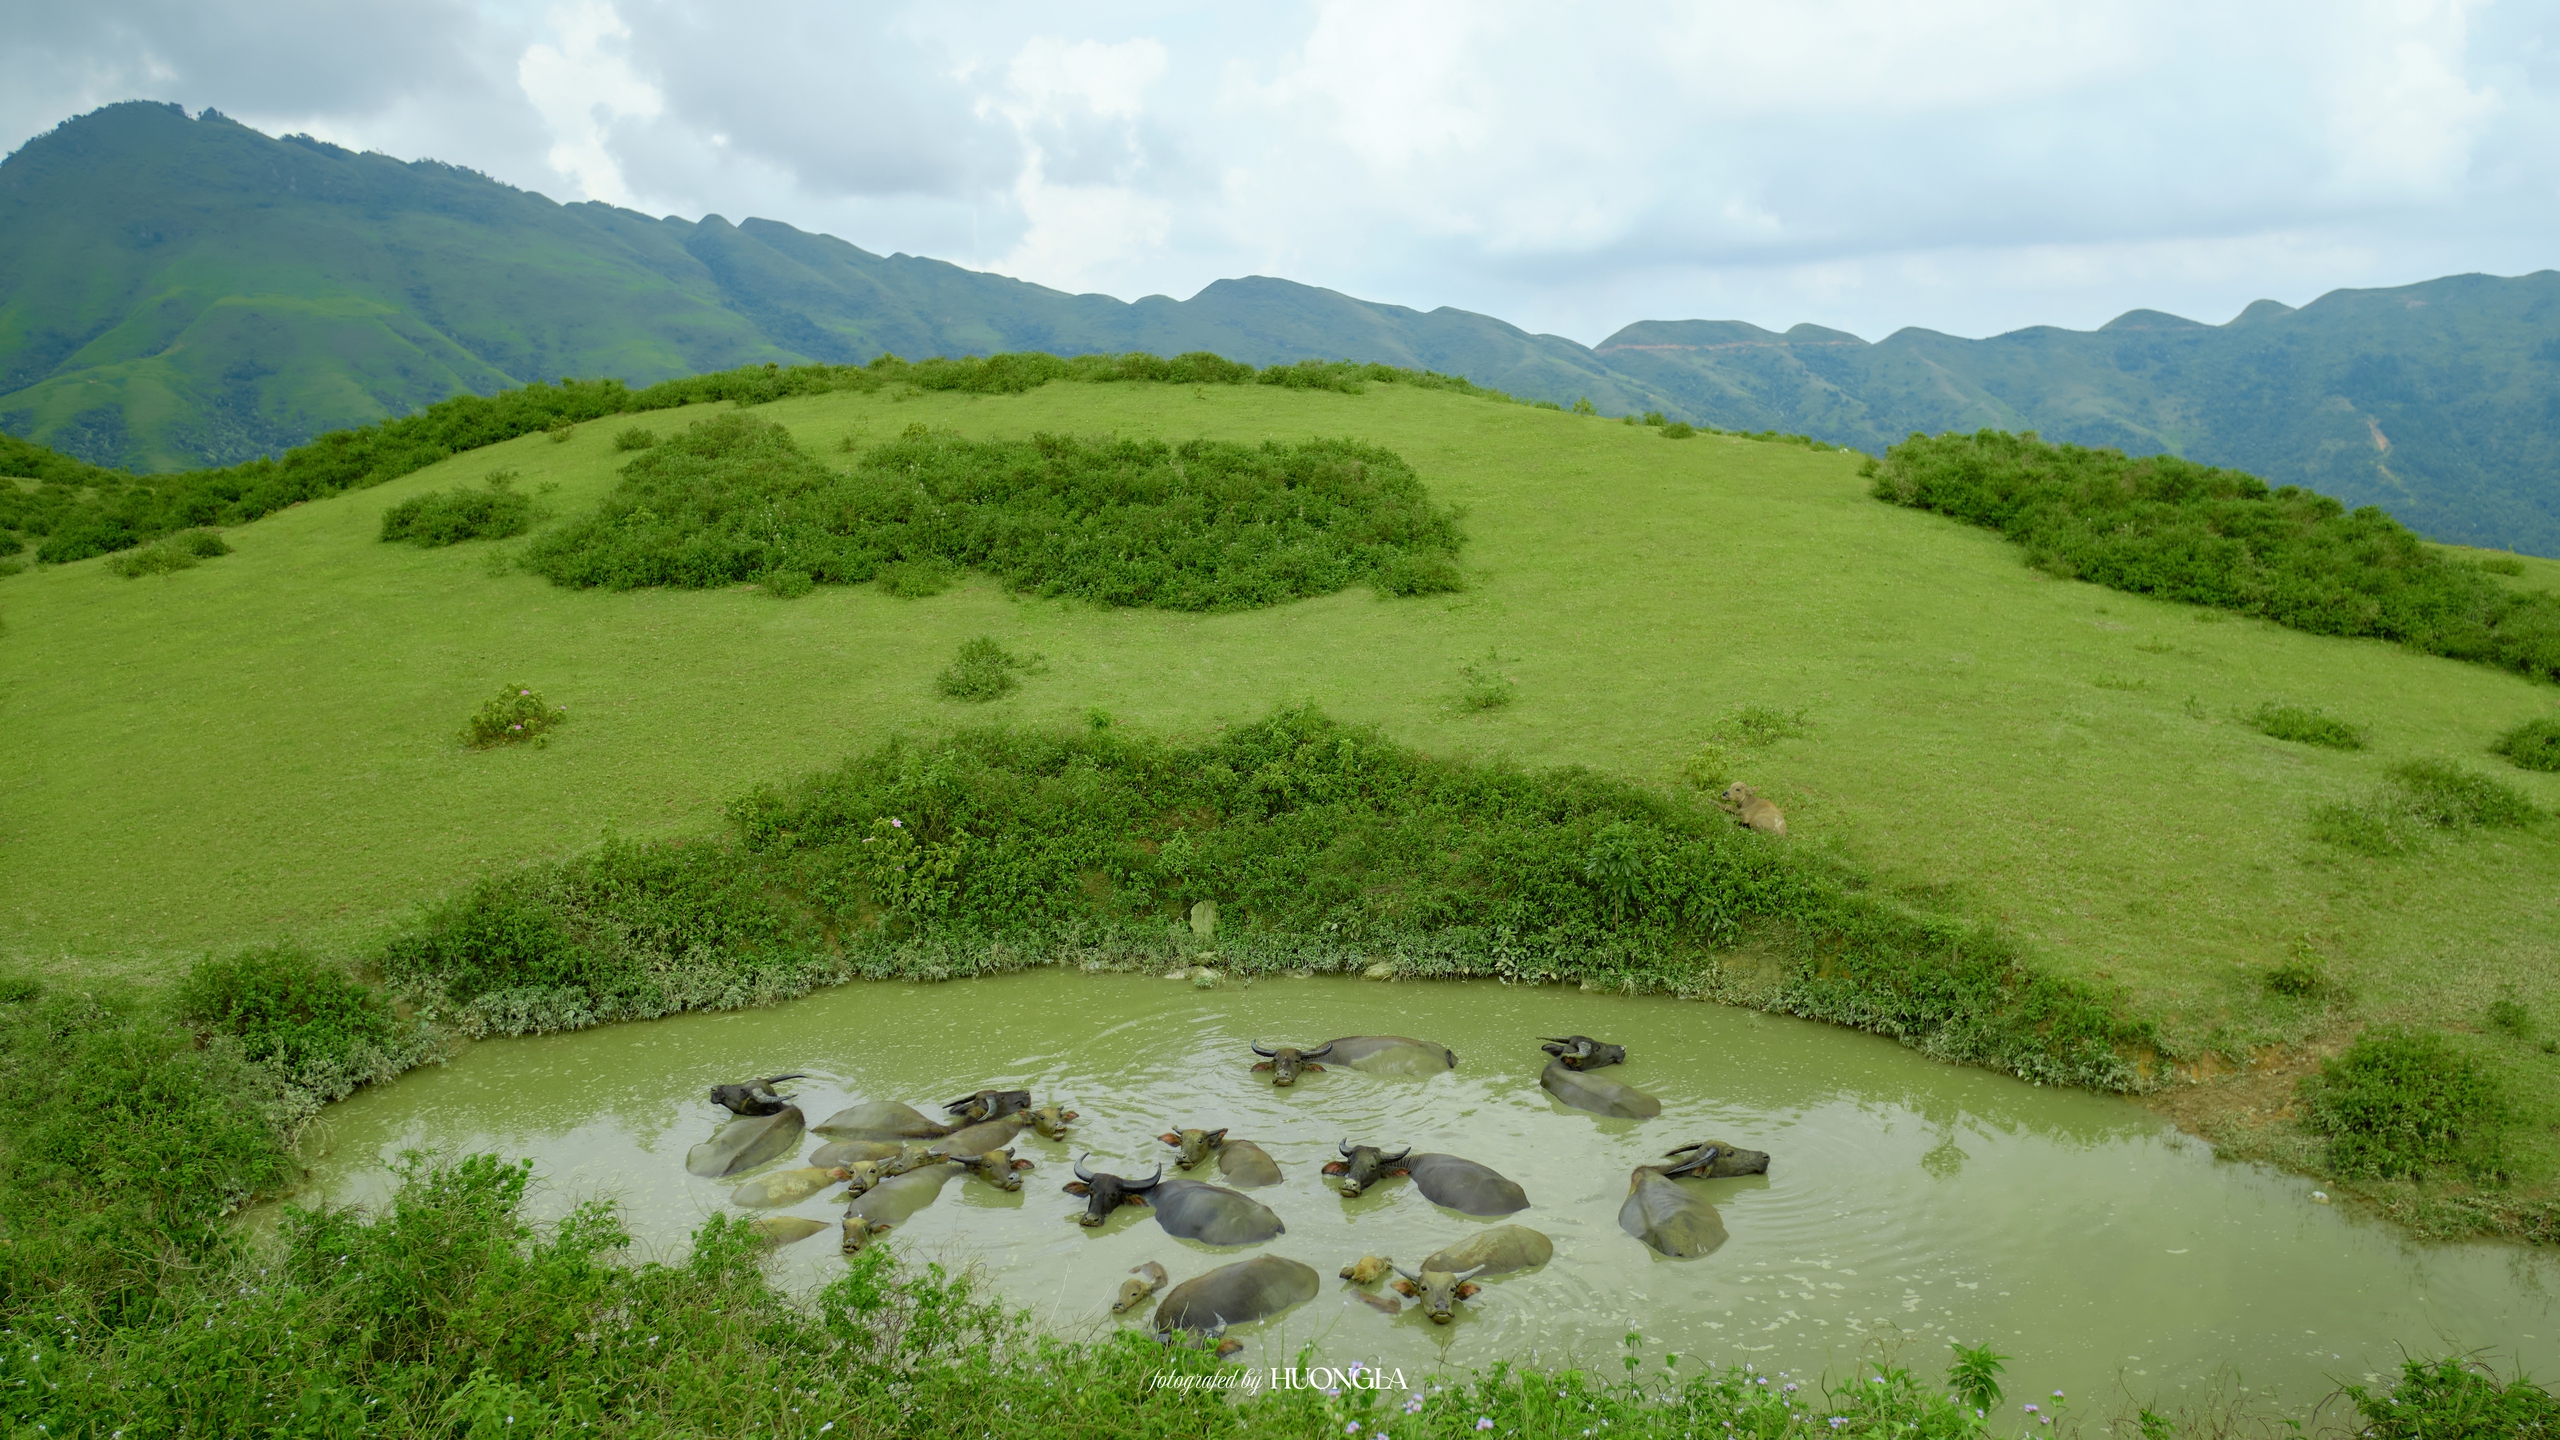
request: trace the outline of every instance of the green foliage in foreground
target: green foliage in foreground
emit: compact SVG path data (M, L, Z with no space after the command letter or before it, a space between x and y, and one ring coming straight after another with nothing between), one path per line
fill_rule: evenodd
M146 575L167 574L194 567L204 560L232 553L232 547L216 532L209 530L188 530L167 536L153 544L118 555L108 563L110 569L127 579L137 579Z
M1055 731L971 730L933 741L895 741L785 789L762 788L734 802L728 839L610 844L586 855L497 875L425 911L380 957L387 973L468 1030L523 1032L757 1001L856 974L948 977L1060 958L1156 965L1183 944L1182 915L1200 898L1219 903L1221 963L1237 969L1359 970L1387 955L1412 974L1601 979L1618 986L1716 994L1894 1036L1936 1055L2053 1082L2126 1090L2142 1083L2129 1052L2157 1042L2148 1026L2120 1019L2108 997L2032 969L1996 933L1899 909L1823 859L1742 831L1711 807L1577 768L1540 770L1426 756L1309 710L1289 710L1189 745L1093 727Z
M491 472L481 489L458 487L449 491L414 496L384 511L379 539L385 542L406 542L426 549L479 539L505 538L524 533L534 521L532 499L512 489L516 476L512 470Z
M364 1084L390 1079L436 1053L437 1041L426 1025L397 1018L387 997L298 946L257 947L228 957L209 956L192 969L169 998L173 1018L201 1036L221 1038L251 1062L267 1067L294 1100L308 1096L306 1108L345 1097Z
M2324 1063L2320 1073L2303 1081L2307 1126L2328 1138L2330 1168L2349 1178L2412 1178L2443 1167L2457 1168L2477 1179L2495 1179L2502 1162L2504 1138L2515 1108L2493 1075L2438 1034L2379 1025L2365 1031L2345 1053Z
M2542 716L2525 722L2501 736L2492 749L2520 768L2545 772L2560 772L2560 717Z
M561 585L618 589L663 585L703 588L787 573L834 584L867 582L892 565L893 590L930 593L925 578L968 567L992 573L1017 592L1196 612L1249 608L1333 592L1364 578L1391 595L1458 589L1456 519L1433 507L1418 477L1392 452L1351 441L1167 443L1041 435L1022 441L973 441L912 426L903 438L865 452L850 473L834 471L803 451L783 426L733 414L698 423L637 457L596 511L539 537L525 563Z
M2443 1437L2560 1437L2560 1398L2518 1377L2504 1382L2483 1367L2451 1356L2431 1362L2415 1359L2405 1360L2397 1383L2384 1389L2361 1384L2344 1387L2366 1427L2357 1433L2372 1440L2439 1440Z
M0 556L35 542L40 561L65 563L130 548L189 526L244 524L296 503L383 483L459 453L543 430L563 439L577 422L716 401L748 406L795 396L876 391L893 386L983 394L1018 393L1057 381L1253 384L1359 393L1370 383L1394 383L1509 401L1513 398L1453 376L1374 364L1310 361L1259 369L1202 352L1167 359L1142 353L1061 357L1027 352L909 362L886 354L865 365L752 366L661 382L636 391L615 380L538 383L488 396L458 395L401 418L327 433L277 456L214 469L134 476L86 464L33 444L0 436L0 473L45 480L36 491L0 484ZM646 449L646 432L631 426L616 436L623 448Z
M2345 751L2356 751L2366 748L2366 731L2363 727L2331 715L2313 706L2283 704L2271 701L2261 705L2247 716L2247 723L2262 733L2279 740Z
M2029 563L2048 573L2124 590L2253 614L2309 633L2389 639L2426 652L2560 680L2560 595L2510 590L2473 565L2445 560L2377 507L2348 512L2335 500L2290 486L2272 490L2254 476L2162 455L2132 460L2118 451L2046 444L2034 435L1985 430L1971 435L1915 436L1888 451L1871 473L1876 497L1994 529L2024 548Z

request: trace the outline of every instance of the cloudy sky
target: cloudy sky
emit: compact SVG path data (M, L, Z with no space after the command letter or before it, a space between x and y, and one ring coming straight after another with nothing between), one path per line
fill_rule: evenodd
M2560 1L1929 0L1564 7L1398 0L1265 6L759 3L694 0L396 0L0 0L0 145L12 147L69 116L121 98L154 98L399 156L441 158L562 199L598 198L662 214L758 216L1077 291L1184 296L1225 275L1270 274L1425 309L1452 304L1591 343L1636 318L1740 318L1777 328L1808 320L1875 338L1907 324L1978 336L2040 322L2086 328L2139 305L2220 322L2259 296L2300 304L2332 288L2400 284L2464 270L2514 274L2560 265Z

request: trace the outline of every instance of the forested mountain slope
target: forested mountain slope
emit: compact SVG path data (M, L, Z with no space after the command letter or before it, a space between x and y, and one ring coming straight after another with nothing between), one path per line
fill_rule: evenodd
M1532 399L1591 400L1606 414L1654 409L1727 429L1794 431L1876 452L1911 433L1996 426L2141 453L2168 451L2382 507L2432 538L2560 555L2560 274L2453 277L2391 290L2333 292L2296 311L2264 300L2223 326L2137 310L2092 333L2038 327L1977 341L1908 329L1877 343L1808 325L1778 334L1739 322L1639 321L1592 349L1451 307L1423 312L1266 277L1218 281L1188 300L1074 295L917 256L878 254L768 220L654 218L596 203L563 205L446 164L357 154L305 137L272 138L221 117L135 101L71 120L0 162L0 429L94 463L149 471L233 462L446 397L571 375L647 382L763 360L857 362L879 355L1206 350L1259 365L1317 356L1436 369Z

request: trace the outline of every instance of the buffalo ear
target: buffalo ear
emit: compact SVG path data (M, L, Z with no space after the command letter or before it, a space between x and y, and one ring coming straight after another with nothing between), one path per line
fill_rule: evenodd
M1400 1176L1409 1176L1409 1170L1403 1167L1393 1167L1384 1172L1388 1174Z
M1149 1203L1143 1196L1135 1194L1124 1194L1122 1203L1143 1208L1149 1208Z
M1325 1164L1322 1168L1322 1173L1331 1176L1340 1176L1349 1174L1349 1166L1341 1161L1333 1161Z
M1416 1287L1410 1280L1398 1279L1391 1282L1391 1288L1409 1298L1418 1298L1418 1292Z
M1034 1161L1027 1159L1016 1159L1012 1161L1012 1168L1016 1170L1028 1170L1034 1168Z
M1255 1072L1262 1072L1274 1070L1274 1066L1271 1062L1265 1061L1254 1064L1250 1069Z
M1481 1291L1482 1287L1472 1282L1466 1282L1457 1286L1455 1292L1458 1298L1463 1299L1470 1298Z
M1300 1067L1301 1071L1323 1072L1327 1067L1313 1062L1302 1062Z
M1090 1188L1085 1182L1078 1180L1064 1183L1061 1188L1067 1193L1082 1196L1090 1193Z
M1179 1135L1172 1133L1165 1133L1158 1137L1164 1144L1179 1146L1180 1142Z
M1217 1130L1208 1132L1204 1138L1206 1144L1213 1147L1221 1144L1227 1132L1227 1128L1223 1127Z
M1061 1117L1062 1121L1069 1122L1076 1121L1079 1117L1079 1113L1072 1110L1067 1110L1062 1113Z

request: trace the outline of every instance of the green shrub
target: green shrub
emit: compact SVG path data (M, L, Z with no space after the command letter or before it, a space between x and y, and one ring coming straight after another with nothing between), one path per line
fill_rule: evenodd
M174 533L151 545L116 556L107 563L110 570L129 579L151 574L164 574L194 567L203 560L233 553L221 535L211 530L197 529Z
M613 448L618 452L627 452L646 449L656 444L658 440L656 433L648 427L633 425L620 430L613 438Z
M2345 751L2356 751L2366 748L2367 738L2365 728L2330 715L2315 707L2268 701L2246 716L2247 723L2262 733L2279 740Z
M229 1037L251 1061L271 1067L284 1083L309 1092L317 1103L340 1099L368 1081L385 1080L416 1064L435 1048L424 1027L395 1019L387 998L337 967L289 944L246 950L228 958L204 957L174 989L170 1008L178 1020L205 1035Z
M379 537L382 542L403 542L423 548L447 546L474 540L512 537L528 530L534 518L532 500L512 489L518 474L509 468L490 472L480 488L459 487L452 490L414 496L384 511Z
M1577 399L1570 408L1572 414L1588 416L1597 416L1596 405L1585 395Z
M2489 573L2510 577L2521 576L2524 572L2524 567L2520 559L2510 554L2487 557L2478 561L2479 568Z
M2393 790L2385 786L2359 799L2314 804L2311 812L2310 835L2315 841L2381 859L2411 854L2424 847L2429 830Z
M2023 548L2028 563L2059 577L2259 616L2310 633L2384 638L2422 651L2560 679L2560 594L2510 591L2469 563L2448 562L2375 506L2349 512L2335 500L2290 486L2272 490L2254 476L2162 455L2131 459L2117 451L2047 444L2034 435L1983 430L1972 435L1914 436L1868 466L1876 497L1993 528Z
M2264 988L2270 993L2292 999L2318 999L2334 993L2325 964L2306 948L2298 948L2293 955L2268 970L2263 979Z
M2520 1040L2529 1040L2533 1037L2534 1027L2530 1013L2524 1005L2511 994L2492 1001L2487 1008L2486 1017L2489 1026L2492 1030Z
M1695 789L1712 794L1720 794L1733 782L1735 762L1726 742L1711 739L1703 743L1682 762L1681 770L1682 778Z
M1015 591L1112 605L1207 611L1251 608L1336 591L1366 578L1391 595L1424 593L1457 585L1455 516L1434 508L1412 470L1391 452L1349 441L1245 444L1039 437L975 442L917 427L861 456L851 474L833 471L802 451L786 429L735 413L698 423L628 463L622 481L594 513L535 540L525 563L564 586L723 586L777 570L801 570L823 584L868 582L890 563L988 571Z
M1715 737L1731 744L1753 748L1763 747L1808 733L1806 713L1801 709L1790 711L1762 705L1745 705L1735 708L1715 732Z
M903 598L924 598L944 592L956 584L960 573L957 568L937 558L929 557L919 561L898 560L885 563L875 572L874 579L886 593Z
M1459 709L1478 712L1504 708L1516 701L1519 687L1512 679L1495 668L1501 663L1497 654L1489 650L1482 665L1471 663L1460 666L1461 683L1457 699Z
M2375 1026L2364 1031L2344 1054L2324 1062L2321 1071L2302 1082L2306 1126L2328 1139L2328 1164L2336 1173L2353 1178L2414 1178L2443 1167L2457 1167L2476 1178L2494 1178L2513 1111L2501 1085L2477 1061L2455 1050L2442 1036L2395 1026Z
M814 592L816 580L805 570L785 568L766 572L758 578L758 582L770 595L780 599L796 599Z
M1699 432L1687 422L1674 421L1665 425L1662 430L1662 437L1668 439L1681 439L1690 438Z
M473 716L465 732L465 744L481 749L530 741L539 746L547 744L548 732L567 722L566 707L552 707L527 687L505 686Z
M2355 1433L2370 1440L2480 1440L2560 1436L2560 1398L2519 1376L2503 1382L2486 1366L2465 1357L2446 1357L2435 1360L2404 1358L2397 1382L2378 1392L2368 1384L2348 1384L2343 1391L2366 1424Z
M2386 773L2389 784L2397 791L2410 812L2425 823L2441 829L2518 828L2530 823L2540 813L2528 797L2509 784L2442 761L2415 760L2393 765Z
M2520 768L2545 772L2560 772L2560 716L2541 716L2527 721L2508 731L2495 742L2491 749Z
M564 416L555 419L543 429L547 439L556 444L565 443L574 437L575 425Z
M1016 671L1027 667L1023 660L1002 648L992 637L980 636L962 644L953 663L937 676L937 690L947 698L978 703L992 701L1019 687Z
M1662 411L1649 410L1643 413L1642 422L1645 426L1658 427L1666 425L1666 418Z
M1180 746L1115 726L966 730L936 741L895 741L788 788L754 791L731 806L734 844L634 845L497 877L437 907L389 948L381 968L399 985L443 994L470 1026L531 1030L777 996L852 975L970 975L1060 957L1157 964L1193 900L1218 899L1222 963L1240 971L1362 969L1386 948L1414 975L1597 976L1631 987L1726 994L1720 954L1750 941L1793 967L1749 995L1755 1004L1896 1036L1933 1054L2043 1079L2121 1088L2139 1083L2127 1052L2151 1033L2096 993L2031 968L1993 932L1913 914L1862 893L1818 854L1758 845L1712 806L1576 769L1534 771L1429 756L1295 709Z

